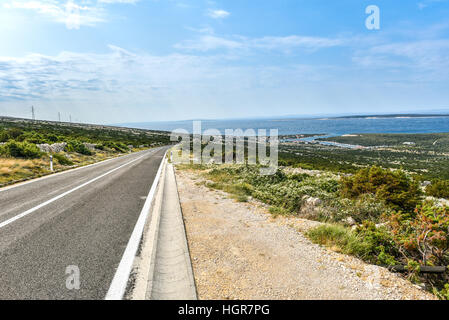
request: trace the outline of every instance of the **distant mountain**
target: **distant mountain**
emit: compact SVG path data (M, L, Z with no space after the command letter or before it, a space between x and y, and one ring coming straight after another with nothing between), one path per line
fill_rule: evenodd
M445 113L447 114L388 114L382 115L378 114L370 115L353 115L347 116L333 117L334 119L338 119L359 118L365 118L363 119L370 118L422 118L445 117L449 117L449 113Z

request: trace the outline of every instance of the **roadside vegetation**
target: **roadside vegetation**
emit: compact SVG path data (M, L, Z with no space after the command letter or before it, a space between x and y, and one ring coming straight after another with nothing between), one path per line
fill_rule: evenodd
M438 156L437 160L445 159L445 165L433 167L429 159L427 177L402 167L400 162L390 166L382 159L384 154L374 150L363 150L369 156L358 158L360 150L344 150L346 160L338 163L340 149L334 158L332 152L338 148L314 145L306 147L307 152L280 154L280 162L283 166L272 176L259 175L259 165L180 165L180 168L188 168L198 170L204 176L206 186L228 192L238 201L247 201L252 198L269 205L270 212L274 215L291 215L323 222L320 226L310 230L307 235L312 241L343 253L353 255L369 263L385 266L404 266L407 272L404 274L413 282L436 294L441 299L449 299L449 273L420 273L422 266L449 266L449 234L448 179L431 179L424 184L426 178L444 176L443 171L447 171L447 156ZM312 154L313 147L319 150L316 154ZM367 160L360 166L360 159ZM376 161L367 161L368 158ZM326 157L320 157L326 153Z
M170 143L168 134L163 132L124 128L88 125L1 118L0 123L0 186L45 175L50 173L50 156L53 156L55 172L78 166L89 164L126 153Z

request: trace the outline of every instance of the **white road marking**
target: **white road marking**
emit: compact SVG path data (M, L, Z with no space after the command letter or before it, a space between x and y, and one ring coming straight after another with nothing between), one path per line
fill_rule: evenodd
M161 174L162 168L166 160L166 153L165 153L162 160L144 205L137 221L126 248L115 274L108 291L105 300L119 300L123 299L136 254L142 237L147 218L149 214L154 196Z
M148 154L145 154L120 166L105 173L80 185L55 197L42 203L41 204L30 209L7 220L1 223L0 224L0 228L2 228L21 218L26 216L47 205L66 196L67 195L84 187L122 168L142 158Z

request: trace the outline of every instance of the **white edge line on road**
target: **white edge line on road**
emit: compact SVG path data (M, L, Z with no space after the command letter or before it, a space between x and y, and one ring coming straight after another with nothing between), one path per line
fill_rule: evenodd
M165 152L150 190L135 226L123 255L107 293L105 300L119 300L123 299L136 254L143 234L144 229L152 204L156 189L160 179L162 168L166 161L166 156L167 152Z
M28 181L20 182L17 183L12 185L6 186L0 188L0 192L6 191L32 183L57 176L83 169L102 164L106 163L110 161L118 159L122 159L136 154L142 153L149 150L152 152L156 151L156 150L161 147L154 147L156 148L152 148L120 156L111 158L109 159L99 161L91 164L70 169L55 173L53 173L40 177L32 179Z
M13 217L1 223L0 224L0 229L23 217L28 215L41 208L65 196L98 180L122 168L123 167L128 165L142 158L148 154L145 154L109 171L99 176L80 185L55 197L42 203L39 205L32 208Z

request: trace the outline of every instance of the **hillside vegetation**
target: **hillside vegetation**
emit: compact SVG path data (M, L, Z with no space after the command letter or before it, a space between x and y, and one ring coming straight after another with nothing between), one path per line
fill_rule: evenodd
M364 134L318 139L333 142L362 146L364 147L354 149L331 146L325 146L318 144L307 144L302 142L281 144L279 156L281 165L353 174L361 168L376 165L384 168L401 169L415 176L420 181L430 181L438 179L449 180L449 133L440 133L438 134Z
M130 152L141 150L170 143L168 134L164 132L94 125L75 124L44 121L34 121L22 119L0 118L0 186L50 173L50 155L54 160L54 169L58 171L77 166L88 164Z

